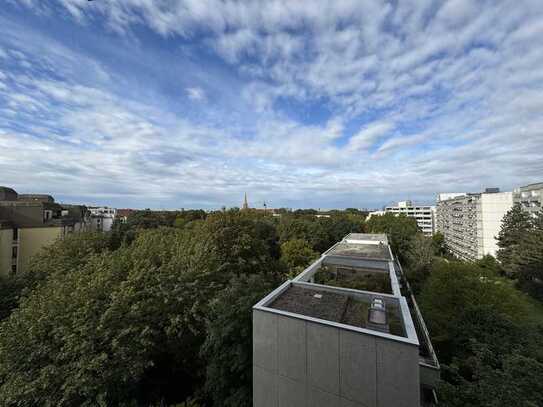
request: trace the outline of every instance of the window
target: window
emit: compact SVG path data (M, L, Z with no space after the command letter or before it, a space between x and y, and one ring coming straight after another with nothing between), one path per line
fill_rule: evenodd
M15 265L12 265L11 271L12 275L15 275L17 271L17 265L13 264Z
M15 246L13 247L12 248L12 259L17 259L18 252L18 248L19 247Z
M14 228L13 231L13 240L16 241L17 241L19 237L18 234L18 228Z

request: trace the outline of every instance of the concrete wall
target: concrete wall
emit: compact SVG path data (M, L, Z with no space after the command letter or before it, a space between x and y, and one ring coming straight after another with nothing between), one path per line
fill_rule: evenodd
M0 274L4 276L8 276L11 272L12 257L13 235L13 229L0 229Z
M253 407L392 407L414 407L420 405L418 346L411 344L300 319L254 309L253 315Z
M479 251L479 257L489 254L495 256L498 249L496 237L497 237L501 228L503 218L508 211L512 208L513 202L513 192L504 192L500 193L482 194L479 202L481 211L480 216L480 222L478 218L478 233L480 227L481 233Z
M20 241L19 248L19 264L18 273L26 272L30 258L35 255L44 247L54 243L59 238L63 237L64 228L59 226L60 227L29 228L23 228L19 229L19 237Z

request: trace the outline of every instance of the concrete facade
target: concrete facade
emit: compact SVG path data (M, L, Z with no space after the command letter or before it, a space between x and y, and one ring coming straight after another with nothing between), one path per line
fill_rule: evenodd
M470 261L479 259L488 254L494 256L498 248L496 237L499 232L503 218L513 205L513 192L493 192L461 195L444 200L438 201L436 215L437 230L444 235L446 247L458 258Z
M513 198L514 204L518 204L526 211L533 215L541 211L543 206L543 182L528 185L517 188L513 191Z
M332 263L339 265L344 261L357 261L352 257L333 256L334 250L343 244L357 242L361 245L386 244L386 237L378 239L375 235L366 239L360 234L352 234L334 246L293 280L284 283L253 307L253 406L258 407L268 406L279 407L289 406L304 407L324 406L329 407L413 407L421 405L421 387L435 385L435 375L439 376L439 365L432 350L434 361L425 367L433 372L432 380L425 383L419 347L419 336L407 302L400 291L399 270L394 267L395 260L385 256L381 259L357 257L364 269L372 268L381 273L389 273L394 287L392 294L364 291L311 283L322 265ZM329 293L335 296L341 295L369 302L376 297L385 302L387 309L396 309L403 332L401 335L374 330L371 326L357 326L330 319L321 319L279 308L273 305L293 287L311 290L319 298Z
M253 362L254 406L323 406L330 407L343 405L373 407L403 406L408 407L420 405L418 370L418 350L415 344L398 343L381 337L362 334L335 327L275 314L254 310L253 315L254 342L253 347Z
M19 229L19 245L18 266L17 273L22 273L26 272L31 258L39 253L43 248L53 244L56 240L65 237L65 232L64 227L58 226L56 227L30 228L25 228Z
M0 187L0 275L11 275L27 271L29 260L43 248L51 244L56 240L64 237L68 234L87 230L87 208L79 205L64 205L55 203L52 196L41 194L32 194L18 195L12 188Z

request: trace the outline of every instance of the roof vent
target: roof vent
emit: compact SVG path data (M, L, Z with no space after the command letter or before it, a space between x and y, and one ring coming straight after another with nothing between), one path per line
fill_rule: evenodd
M380 298L373 298L370 308L368 312L368 323L373 324L380 326L386 326L387 322L386 310L384 301Z

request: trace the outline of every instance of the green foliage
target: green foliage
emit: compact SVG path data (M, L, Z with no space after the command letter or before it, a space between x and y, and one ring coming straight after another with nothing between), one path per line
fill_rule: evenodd
M431 272L432 266L435 259L436 248L432 239L424 236L422 233L418 233L411 239L408 250L405 256L406 262L407 277L411 286L415 293L418 293Z
M534 407L543 405L543 363L531 357L525 356L517 352L505 355L502 360L496 361L496 355L484 347L480 347L475 356L469 358L470 376L468 380L462 372L465 367L456 364L451 367L444 366L443 375L449 379L441 384L439 390L441 405L447 407L490 407L513 406Z
M442 366L442 384L439 390L440 403L446 407L481 406L496 407L506 405L532 406L541 405L543 394L541 382L543 375L543 353L539 345L543 342L543 331L541 323L542 312L538 303L516 289L510 281L499 276L495 269L495 261L489 257L478 263L440 261L435 263L418 299Z
M448 251L445 244L445 240L444 235L440 232L435 232L432 237L432 241L434 246L435 254L441 256L442 256L446 255Z
M261 275L241 276L233 279L229 287L222 292L213 302L207 327L207 337L202 349L202 354L206 363L206 381L205 385L207 393L211 395L214 405L226 407L252 407L252 306L276 287L280 282L274 274Z
M93 256L109 250L111 242L108 236L100 233L81 233L79 234L72 234L63 239L56 242L40 251L30 262L28 271L21 275L0 277L0 321L8 317L19 304L20 299L27 293L31 291L41 282L49 276L56 274L63 275L83 265Z
M333 214L329 217L324 217L318 218L313 215L303 215L305 216L287 214L282 216L277 229L281 243L293 240L299 239L307 241L315 252L322 253L350 232L362 232L363 218L356 215Z
M313 217L298 217L283 215L277 228L281 244L290 240L300 239L307 241L315 251L322 252L329 247L329 237L322 223L318 221L318 218Z
M497 251L497 257L507 271L512 274L516 272L515 261L518 257L517 249L524 239L531 227L530 222L530 216L527 212L523 210L519 204L515 204L512 209L507 212L502 221L502 225L497 240L498 240L497 244L500 249Z
M484 256L480 259L475 262L480 268L491 271L497 275L503 275L503 270L500 264L496 259L496 258L489 254Z
M202 338L205 311L210 293L214 291L214 285L208 279L208 271L216 269L209 248L190 235L172 231L156 230L141 234L131 247L120 249L111 254L94 257L87 263L70 273L53 275L23 300L20 307L3 323L0 333L0 401L3 405L18 404L33 404L39 399L42 405L111 405L137 400L151 401L165 394L184 380L190 383L193 369L198 365L197 354ZM177 396L187 397L191 388L177 389Z
M411 240L419 231L415 218L410 218L402 214L397 216L391 213L387 213L380 216L372 216L367 222L367 228L369 233L386 233L388 236L390 245L393 251L401 261L405 260L406 253L408 252L411 244Z
M532 306L527 297L515 289L510 282L497 276L493 272L482 269L471 263L441 261L435 265L419 297L419 304L433 338L434 345L440 350L440 356L446 364L454 357L467 356L465 352L471 340L491 345L495 351L508 351L514 344L519 345L519 339L516 335L520 326L528 321Z
M308 242L302 239L295 239L284 242L281 246L281 260L288 266L290 277L294 276L298 274L314 260L318 258L319 254L312 249Z
M498 237L498 244L500 248L497 254L498 259L502 262L503 268L507 274L517 278L519 288L543 302L543 214L541 211L533 218L521 209L519 205L515 205L504 217L502 228Z

